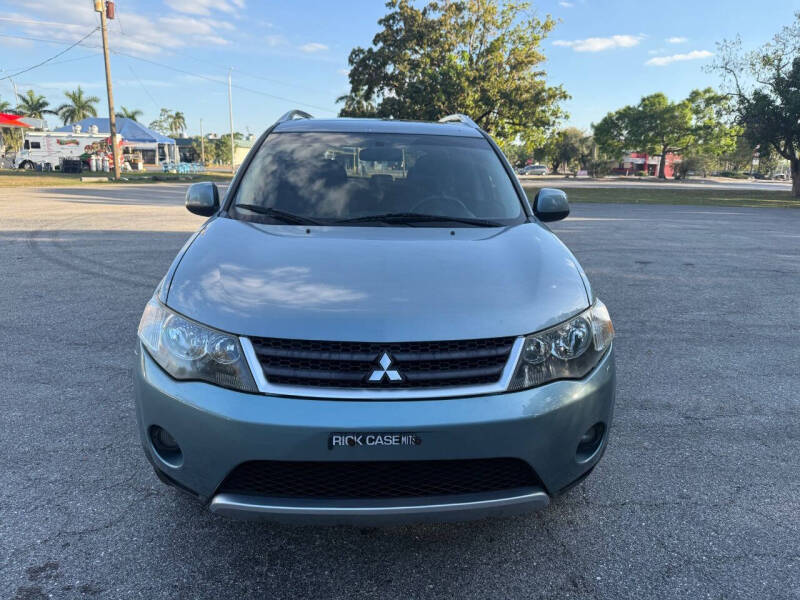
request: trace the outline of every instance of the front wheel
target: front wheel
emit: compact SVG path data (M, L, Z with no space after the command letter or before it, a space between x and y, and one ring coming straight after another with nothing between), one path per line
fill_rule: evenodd
M19 168L23 170L32 170L34 169L34 165L31 161L27 161L27 160L22 162Z

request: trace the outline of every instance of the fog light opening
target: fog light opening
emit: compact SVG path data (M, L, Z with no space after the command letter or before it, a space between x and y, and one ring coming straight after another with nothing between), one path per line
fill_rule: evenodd
M156 425L149 427L149 434L152 445L159 458L171 466L181 466L183 457L181 448L172 435L165 429Z
M578 462L584 462L590 459L597 452L601 445L604 437L605 427L604 423L598 422L589 428L581 437L578 444L576 454L576 458Z

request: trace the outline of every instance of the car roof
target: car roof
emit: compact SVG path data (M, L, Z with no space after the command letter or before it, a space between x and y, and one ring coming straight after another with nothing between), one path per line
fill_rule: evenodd
M476 137L482 137L481 131L471 126L460 122L449 122L445 123L386 119L344 118L334 119L295 119L281 122L276 125L273 132L330 132L353 133L382 133Z

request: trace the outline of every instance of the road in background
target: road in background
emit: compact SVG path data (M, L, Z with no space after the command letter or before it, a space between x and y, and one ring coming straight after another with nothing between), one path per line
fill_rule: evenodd
M787 182L752 180L736 180L730 179L726 181L710 179L691 179L686 181L660 180L656 179L624 178L592 179L587 177L577 178L566 178L562 176L518 176L524 187L589 188L623 188L678 189L685 188L694 189L779 191L791 191L792 187L791 181Z
M0 190L0 343L3 361L0 390L0 598L35 600L46 598L473 598L796 598L800 596L800 379L797 325L800 320L800 210L584 204L552 228L576 253L613 316L617 331L618 397L609 450L589 480L545 510L528 516L470 523L367 529L302 527L230 521L210 513L157 480L142 453L135 424L131 378L136 328L142 309L182 243L204 221L181 208L184 186L145 186Z

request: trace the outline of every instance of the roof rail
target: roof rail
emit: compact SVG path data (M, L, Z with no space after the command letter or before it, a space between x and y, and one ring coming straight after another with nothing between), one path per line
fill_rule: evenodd
M459 122L469 126L475 129L480 129L480 127L469 117L463 114L459 113L448 115L438 120L440 123Z
M280 123L298 118L305 119L310 119L314 117L310 114L300 110L294 109L282 115L275 123Z

